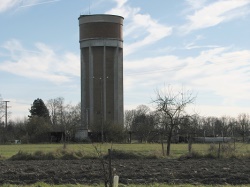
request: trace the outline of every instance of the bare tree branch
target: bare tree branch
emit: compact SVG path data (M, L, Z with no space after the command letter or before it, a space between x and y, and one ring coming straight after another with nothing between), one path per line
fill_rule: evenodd
M195 98L192 93L192 92L182 90L177 92L174 92L172 87L168 86L168 89L164 88L164 90L163 91L157 90L156 93L156 99L152 102L156 104L156 111L159 113L161 122L160 123L162 124L166 131L167 139L167 155L171 154L170 153L170 148L171 140L174 128L178 127L183 119L184 116L187 116L187 112L185 110L187 106L188 105L194 102Z

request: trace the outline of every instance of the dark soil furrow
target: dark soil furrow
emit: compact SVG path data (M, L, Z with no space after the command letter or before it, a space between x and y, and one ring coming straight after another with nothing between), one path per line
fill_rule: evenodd
M134 159L125 160L119 159L112 160L112 166L116 169L115 173L120 176L120 182L126 184L151 183L188 184L250 184L250 159L236 160L238 159L189 159L185 160L155 159L142 160ZM16 184L29 184L39 182L44 182L54 184L64 184L68 183L75 184L86 184L103 183L103 171L99 160L84 159L86 160L64 160L30 161L0 161L0 185L5 183Z

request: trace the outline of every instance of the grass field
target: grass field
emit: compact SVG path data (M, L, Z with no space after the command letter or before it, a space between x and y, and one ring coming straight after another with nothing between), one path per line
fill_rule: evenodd
M90 156L91 157L96 157L96 152L95 147L101 152L105 154L111 148L117 150L121 150L125 152L131 152L136 154L145 155L151 155L162 156L162 151L161 144L115 144L106 143L102 144L67 144L67 149L73 151L79 151L83 152L86 157ZM13 144L9 145L0 145L0 158L7 159L16 154L20 151L29 153L33 153L37 151L41 151L46 153L49 152L53 152L59 149L63 149L63 144ZM171 158L177 158L188 153L188 144L171 144ZM236 149L237 153L242 155L245 154L250 154L250 144L244 144L236 143ZM193 150L199 153L206 153L211 145L209 144L193 144ZM215 148L217 148L219 144L214 144Z
M176 185L158 184L141 185L135 184L137 185L119 185L119 187L154 187L215 187L213 186L218 187L250 187L250 185L192 185L188 184ZM5 187L102 187L105 185L91 185L93 186L85 185L79 185L81 184L75 185L70 184L60 185L53 185L42 183L35 183L37 184L27 185L14 185L6 184L2 186Z
M125 152L139 154L144 156L153 155L162 155L161 144L112 144L107 143L103 144L67 144L67 150L71 150L74 152L82 151L86 157L97 157L96 149L105 154L111 148L115 150L120 150ZM55 152L63 149L63 144L14 144L10 145L0 145L0 158L7 159L15 155L20 151L28 153L35 153L38 151L45 152L43 153ZM189 187L198 186L202 187L219 186L231 187L234 185L193 185L187 184L177 185L155 184L140 185L118 185L121 187L129 186L132 187L171 187L175 186L184 187L184 186ZM170 158L177 158L188 153L188 144L172 144L171 149L171 154ZM1 186L8 187L20 187L47 187L51 186L58 187L88 187L87 185L74 185L70 184L58 185L53 185L42 183L38 183L30 185L15 185L5 184ZM235 147L237 154L242 154L250 155L250 144L243 144L237 143ZM209 148L211 148L211 144L193 144L193 151L201 153L207 153ZM93 185L89 186L90 187L100 187L105 185L101 184L99 185ZM214 147L217 149L219 145L214 143ZM248 186L250 187L250 185L237 185L243 187ZM229 146L234 147L234 144ZM220 160L217 161L221 162Z

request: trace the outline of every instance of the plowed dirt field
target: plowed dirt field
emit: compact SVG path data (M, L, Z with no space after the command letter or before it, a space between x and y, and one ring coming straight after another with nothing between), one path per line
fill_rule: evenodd
M191 159L184 160L164 159L149 159L137 160L133 159L125 160L118 159L112 161L113 168L116 168L116 174L120 176L120 182L124 184L153 183L184 184L250 184L250 159L239 160L237 159ZM101 167L100 161L96 159L88 159L84 160L59 160L37 161L0 161L0 184L8 183L13 184L29 184L39 182L44 182L52 184L64 184L69 183L73 184L77 183L84 184L88 184L103 183L103 173Z

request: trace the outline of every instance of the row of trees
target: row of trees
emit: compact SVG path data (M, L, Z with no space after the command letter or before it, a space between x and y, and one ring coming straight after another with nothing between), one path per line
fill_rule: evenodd
M168 146L166 152L169 156L171 142L190 141L194 137L218 137L231 137L240 139L243 141L247 141L249 137L250 121L249 115L245 114L240 114L238 118L224 117L219 118L215 117L202 117L196 114L190 114L186 112L186 107L196 99L190 92L182 91L174 92L170 86L166 90L157 92L156 97L153 101L156 109L153 112L148 106L142 105L133 110L129 110L125 111L125 123L124 128L115 124L111 124L105 123L103 128L106 141L126 141L137 140L141 142L149 142L156 141L162 143L166 141ZM48 100L46 104L40 99L36 99L33 103L30 110L30 116L22 120L9 122L8 126L5 128L1 125L1 141L3 142L12 139L20 139L27 142L37 142L48 141L48 132L64 132L67 136L69 140L73 140L76 131L80 125L80 103L74 106L69 104L65 104L64 98L59 97L57 98ZM100 133L100 124L93 124L91 127L92 132Z
M189 138L198 137L231 137L239 141L245 142L250 140L250 116L244 113L240 114L235 118L227 116L219 117L203 117L196 114L191 116L189 115L185 115L178 119L173 119L175 123L167 122L166 116L162 116L156 111L151 111L149 107L144 105L139 105L136 109L130 110L125 111L125 127L126 131L130 134L129 140L133 139L142 142L157 142L161 141L162 135L164 140L171 142L185 142L189 141Z
M44 103L42 99L36 99L31 106L30 111L29 109L30 115L22 119L18 119L14 121L9 121L7 127L1 122L0 131L0 140L2 143L5 142L15 140L15 139L22 140L22 142L32 143L50 141L49 132L63 132L65 137L67 136L70 140L74 136L75 132L80 125L80 103L76 105L65 104L64 98L60 97L48 100L46 104Z
M142 142L159 141L163 144L163 140L167 142L167 148L166 152L169 156L170 150L171 142L176 142L185 141L190 143L195 137L230 137L244 142L249 141L250 131L250 116L247 114L239 114L238 118L234 118L226 116L220 118L214 117L203 117L196 114L191 114L187 113L186 109L188 105L193 103L195 99L191 92L186 92L182 90L178 92L173 92L172 88L168 87L166 90L157 92L156 97L153 102L156 106L156 110L151 111L149 107L142 105L138 106L135 110L129 110L125 111L125 130L130 133L129 140L131 142L132 137Z
M9 121L7 126L4 125L4 122L0 123L0 142L5 143L9 141L20 140L23 142L31 143L46 142L51 141L52 133L56 134L56 132L62 134L61 140L66 141L63 139L67 138L68 141L74 141L76 131L79 130L81 123L81 108L80 103L76 104L78 105L66 104L64 98L59 97L54 99L49 99L46 103L40 98L36 99L32 104L30 110L29 108L30 115L21 119L17 119L14 121ZM104 123L103 132L105 137L105 141L113 141L115 142L125 140L124 129L122 126L110 123ZM97 141L100 141L101 128L101 124L91 124L91 138Z
M188 116L183 116L175 126L170 126L170 123L162 123L160 118L156 111L151 111L149 107L144 105L139 105L136 109L130 110L125 111L125 129L133 134L135 138L142 142L149 142L155 140L155 134L166 130L170 132L168 129L173 128L174 135L183 136L187 137L187 136L192 134L197 137L234 137L239 137L243 141L247 141L250 135L250 115L243 113L239 114L237 118L233 118L228 116L218 117L202 117L198 115Z

